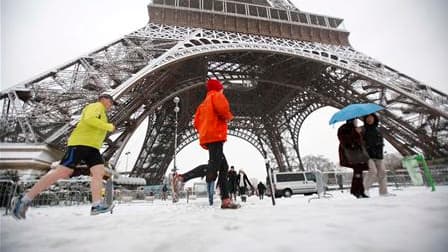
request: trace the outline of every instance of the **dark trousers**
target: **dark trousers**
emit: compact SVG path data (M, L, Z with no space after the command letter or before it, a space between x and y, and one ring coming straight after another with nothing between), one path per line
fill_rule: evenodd
M356 196L364 194L363 175L363 171L367 169L366 168L364 165L359 165L359 168L358 166L354 167L353 171L353 175L351 187L351 191L350 189L351 194L355 195Z
M183 174L182 173L183 181L184 182L186 182L194 178L201 177L203 177L207 175L208 168L208 164L202 164Z
M223 142L208 143L207 145L209 153L209 165L200 165L191 170L186 173L182 174L183 180L185 182L193 178L206 176L206 182L215 181L218 176L218 170L219 172L218 185L217 185L220 189L222 199L230 198L229 197L228 189L226 184L227 182L228 164L224 155L223 150Z
M242 186L244 187L239 187L239 192L240 196L246 194L246 187Z
M226 186L229 166L223 152L223 142L217 142L208 144L207 145L209 152L209 169L207 173L206 180L208 182L216 179L219 170L218 185L220 189L221 195L221 199L229 198L229 195L227 185Z

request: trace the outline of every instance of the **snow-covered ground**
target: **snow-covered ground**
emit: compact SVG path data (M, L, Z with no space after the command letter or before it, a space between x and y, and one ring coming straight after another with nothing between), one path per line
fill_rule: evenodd
M188 203L184 200L176 204L157 200L153 203L118 204L113 214L89 216L89 206L30 208L26 221L16 221L10 216L1 216L0 251L4 252L15 251L62 251L66 252L93 251L171 251L175 252L194 251L228 252L233 251L267 251L271 252L284 251L361 251L365 252L392 251L423 251L427 252L448 251L448 186L443 186L432 192L426 187L408 187L398 191L390 189L397 197L378 197L376 187L371 190L372 198L356 200L347 193L333 192L333 198L308 201L309 197L296 195L288 199L277 199L277 205L272 207L270 198L266 198L262 201L255 197L250 197L240 210L223 210L219 208L219 202L215 200L215 206L209 207L205 198L200 198Z

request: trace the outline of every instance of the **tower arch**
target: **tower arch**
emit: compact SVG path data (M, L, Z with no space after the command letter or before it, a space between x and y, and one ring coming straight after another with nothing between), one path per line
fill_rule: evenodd
M382 131L389 142L404 155L422 152L429 157L442 157L448 155L448 100L447 95L383 64L351 47L348 42L348 32L339 28L340 19L303 12L279 1L262 1L256 7L266 11L266 17L257 16L251 11L253 4L246 1L231 3L246 13L228 13L228 9L211 9L204 1L190 0L181 3L204 3L179 6L180 2L160 0L149 5L150 21L146 26L80 58L76 59L2 92L0 98L2 105L0 142L8 143L45 144L57 149L64 149L65 142L85 104L95 100L98 94L107 91L120 102L109 118L117 125L118 133L116 138L107 138L104 155L114 163L137 126L147 117L149 121L144 144L132 174L145 176L152 183L156 183L172 158L174 133L173 128L174 116L172 98L178 95L181 99L181 111L179 122L182 141L189 142L193 136L191 121L194 110L205 95L203 86L207 78L214 77L223 81L236 118L230 126L230 132L250 141L268 160L271 166L283 171L300 164L300 153L296 143L304 119L313 111L323 106L341 108L351 103L373 102L384 106ZM234 20L224 26L221 20ZM201 19L194 19L199 11Z

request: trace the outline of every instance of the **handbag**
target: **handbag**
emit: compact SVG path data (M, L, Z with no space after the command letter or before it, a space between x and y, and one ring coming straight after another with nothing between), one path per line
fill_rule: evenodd
M368 162L369 158L369 156L367 152L363 146L362 146L355 148L351 148L343 147L344 154L347 161L348 162L352 164L363 164Z

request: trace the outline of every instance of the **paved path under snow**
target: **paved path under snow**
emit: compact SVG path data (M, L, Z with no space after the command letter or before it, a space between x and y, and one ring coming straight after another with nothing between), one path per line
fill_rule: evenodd
M165 202L121 204L117 206L113 214L106 214L95 216L89 216L90 206L30 208L26 221L17 221L9 216L0 216L0 252L20 251L45 252L58 251L70 252L89 251L158 251L169 251L176 252L199 251L204 252L257 251L281 252L292 251L325 251L338 252L362 251L366 252L391 251L448 251L448 187L437 187L436 193L425 187L409 187L399 191L393 191L398 197L379 197L375 188L371 190L372 198L358 200L346 193L334 192L334 198L314 200L308 203L308 197L298 195L288 199L278 199L275 208L271 204L270 197L262 201L253 196L238 210L221 210L217 201L215 207L209 207L205 198L197 199L187 204L184 199L177 203Z

